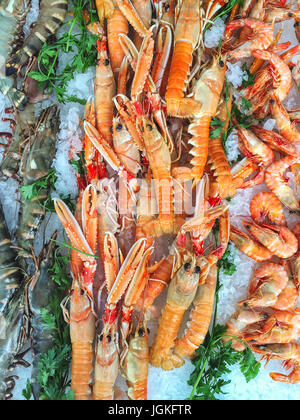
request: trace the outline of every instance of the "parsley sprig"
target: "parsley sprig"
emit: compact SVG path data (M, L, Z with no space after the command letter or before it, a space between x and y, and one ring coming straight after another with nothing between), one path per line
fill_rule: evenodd
M210 138L215 139L217 139L221 135L226 122L221 121L219 118L215 117L213 117L210 124L210 129L211 127L210 134Z
M38 71L30 72L28 75L42 84L45 83L50 94L53 89L59 102L77 102L84 105L86 101L79 98L74 95L67 95L67 85L74 77L74 72L83 73L91 66L96 64L97 53L96 46L97 36L88 31L83 12L84 9L89 8L90 21L95 21L96 13L91 4L91 0L72 0L73 6L70 11L72 18L63 24L69 29L58 39L54 42L50 41L44 44L38 56ZM58 72L56 70L58 61L62 54L69 54L69 59L63 69Z
M38 199L40 192L45 189L49 192L47 199L43 202L38 201L40 205L45 208L46 211L53 213L55 212L53 201L51 197L50 191L53 190L55 191L55 185L57 180L57 176L55 168L51 168L46 176L42 177L32 184L24 185L20 188L21 196L24 201L30 201L36 198ZM66 203L71 210L74 210L74 204L69 195L68 197L61 197Z
M54 252L54 263L50 270L50 274L56 285L55 293L51 298L50 303L48 308L43 308L41 313L43 326L46 330L50 331L54 339L54 345L50 350L45 353L40 355L38 366L39 369L38 380L41 386L41 399L46 400L74 400L74 392L69 389L70 381L69 376L69 372L71 360L71 345L69 331L69 327L64 320L60 304L65 294L66 290L71 284L72 280L67 270L69 260L69 256L59 254L59 247ZM31 385L29 379L25 388L22 393L25 399L29 400L32 395Z
M225 275L232 275L236 272L237 268L235 264L232 261L231 253L229 249L227 249L224 254L221 260L219 260L218 265L218 269L223 271Z
M255 80L255 75L251 73L247 66L247 63L243 63L242 68L242 70L246 73L248 77L246 81L245 77L242 82L242 88L247 88L245 87L252 86L254 84Z

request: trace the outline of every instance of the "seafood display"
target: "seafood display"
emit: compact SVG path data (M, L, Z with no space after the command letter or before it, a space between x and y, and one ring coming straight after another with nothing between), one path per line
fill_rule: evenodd
M10 101L11 107L4 107L2 121L6 128L1 133L0 190L0 399L13 399L18 379L13 370L21 364L31 375L21 394L27 399L121 400L148 400L150 375L154 370L161 375L183 371L193 364L196 369L186 381L192 388L190 399L214 399L230 381L217 380L239 360L247 382L256 378L261 360L278 360L289 371L286 375L272 372L268 378L270 390L281 382L293 388L300 380L299 340L300 336L300 309L298 303L300 284L300 217L299 182L300 152L299 109L288 105L291 95L297 96L300 49L299 39L300 3L281 1L254 1L170 0L41 0L35 24L30 24L31 2L23 0L2 0L0 6L0 50L3 60L0 87L4 101ZM234 264L234 254L252 268L243 291L236 276L246 277L239 264ZM227 287L235 296L225 317L217 318L225 302L220 297ZM293 42L280 42L283 31L275 26L281 22L293 29ZM8 211L7 198L17 203L17 210ZM32 366L27 362L28 354L32 355ZM225 279L234 274L232 284Z

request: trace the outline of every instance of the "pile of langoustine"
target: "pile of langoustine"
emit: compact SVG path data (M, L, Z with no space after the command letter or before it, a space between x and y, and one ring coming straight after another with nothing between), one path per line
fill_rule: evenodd
M147 376L149 360L154 366L170 369L180 366L202 343L209 328L217 279L217 262L224 254L230 237L237 247L255 259L290 258L298 251L297 239L289 255L277 255L278 249L287 251L289 239L296 236L285 227L271 226L247 224L253 238L229 226L228 205L221 202L228 197L232 197L238 188L245 188L265 182L279 202L295 211L299 211L299 203L283 175L290 167L298 181L300 158L295 145L300 136L293 121L297 121L297 112L287 113L282 104L292 87L291 56L300 51L298 46L279 55L288 45L278 43L280 35L274 36L273 22L300 18L300 12L289 8L281 2L246 2L240 10L237 3L231 11L223 41L218 51L203 48L204 29L226 2L191 0L176 3L115 1L96 3L100 24L95 22L88 27L98 38L97 46L98 52L94 101L87 104L84 141L86 170L85 179L80 179L80 192L75 216L61 199L55 199L56 211L71 241L71 269L73 280L72 292L63 303L65 318L70 324L72 347L72 387L76 399L91 399L91 393L94 399L110 399L114 397L114 386L119 370L127 378L129 399L143 399L147 398ZM258 343L277 331L277 324L285 322L284 333L295 325L297 312L282 312L276 307L281 293L297 295L299 288L286 278L275 291L272 274L255 272L256 280L251 281L250 299L255 300L263 292L263 308L269 306L276 310L266 318L265 311L246 311L250 314L261 313L246 335L240 326L233 336ZM233 62L246 58L255 58L249 70L255 77L254 84L242 92L251 104L250 112L257 118L266 118L270 113L277 123L278 133L270 132L256 125L247 130L231 119L232 91L225 78L227 60ZM231 122L238 132L240 149L246 158L231 171L222 143ZM147 323L155 299L167 286L168 292L153 346L149 350ZM35 144L36 151L44 137L57 138L57 112L54 106L42 113ZM280 356L276 347L250 346L258 351L263 351L270 357L278 357L294 364L296 375L299 358L296 347L282 348ZM156 242L164 235L172 235L174 241L168 256L153 263L149 260L155 251ZM8 77L22 66L20 53L7 61ZM184 314L193 304L190 319L183 337L176 337ZM209 129L212 118L217 118L222 129L217 138L210 137ZM97 271L102 269L104 275L103 294L94 288ZM193 195L196 201L194 217L188 219L185 204ZM28 253L28 237L23 225L21 255L25 258ZM219 225L219 242L214 244L209 234L218 219ZM20 305L23 289L9 301L11 312L14 304ZM24 329L24 317L19 321L21 310L6 317L17 317L17 327ZM9 88L12 99L18 106L21 93ZM31 169L41 170L36 155ZM273 291L273 300L267 302L268 288ZM295 341L295 330L284 339ZM30 184L33 174L30 170L25 184ZM133 42L128 35L129 23L132 27ZM27 221L25 225L37 230L38 226ZM45 191L40 191L39 202L43 202ZM101 301L105 295L105 308L101 311ZM118 176L117 198L114 188ZM17 348L22 348L19 334ZM13 252L7 240L8 252ZM28 212L38 213L35 207ZM293 71L297 80L297 66Z
M199 38L201 34L201 4L186 0L181 6L176 23L173 44L173 52L166 84L165 99L167 116L190 120L186 131L192 136L188 142L192 147L189 152L193 157L189 166L179 166L185 157L178 156L175 164L171 154L176 149L166 123L162 100L157 101L157 90L163 98L161 82L168 65L156 64L162 57L154 54L153 26L140 32L134 9L124 9L124 4L117 3L119 8L143 39L138 53L134 45L126 35L119 35L119 42L126 57L118 67L110 69L102 31L97 70L95 99L96 120L91 106L84 125L85 133L86 161L94 168L96 150L119 175L127 193L127 209L121 230L132 221L132 203L139 192L136 226L136 241L128 252L119 259L118 242L103 220L108 215L100 212L98 232L98 244L103 263L108 294L103 315L103 326L97 346L93 393L95 399L112 397L119 364L128 382L130 398L146 398L147 363L168 370L182 365L185 358L191 357L203 341L208 330L212 311L217 275L216 263L225 251L229 238L228 206L220 204L223 199L234 194L234 190L256 185L264 180L281 202L298 212L299 205L292 190L287 186L283 174L290 166L296 171L300 156L294 145L297 131L281 103L287 96L292 86L292 75L287 60L298 51L299 46L281 56L276 53L287 46L275 43L272 24L251 17L232 21L227 26L224 40L219 53L215 53L199 74L195 71L190 96L185 94L193 53L191 46L195 47L201 64L204 54ZM254 85L246 92L246 97L253 101L252 111L261 117L272 113L280 132L274 136L257 126L247 130L236 125L242 150L247 157L232 174L222 147L221 138L209 139L209 129L211 118L217 115L224 127L229 123L228 110L232 97L226 90L225 81L226 61L250 57L269 62L256 76ZM96 262L90 256L96 253L97 198L95 177L83 193L84 218L75 219L61 200L55 202L57 213L65 227L74 248L84 251L84 255L75 252L73 270L75 284L73 306L82 299L89 303L91 315L95 304L91 290ZM244 247L239 243L244 236L233 228L229 236L245 253L249 243L253 244L254 254L265 251L269 260L278 248L283 250L280 258L289 258L297 252L299 242L286 227L271 226L262 226L264 234L269 229L269 236L262 245L249 237ZM130 88L130 99L125 95L129 89L128 85L119 83L116 97L112 92L111 102L104 104L111 118L108 124L104 125L103 96L97 96L97 89L104 86L105 66L110 75L110 87L113 91L113 76L120 67L118 81L125 81L123 64L128 60L134 72ZM199 185L195 216L187 222L185 213L175 214L173 206L176 200L175 183L180 182L184 191L187 180ZM146 320L148 307L169 282L166 303L162 311L154 343L148 351ZM158 217L142 213L143 200L151 201L151 190L139 191L136 180L142 170L149 183L149 178L155 180L155 196L158 209ZM148 265L155 244L154 239L164 235L177 235L169 256L153 266ZM86 366L85 394L75 372L81 356L76 350L78 336L74 335L72 385L76 398L88 397L91 366ZM218 218L220 227L220 243L215 249L204 252L203 244ZM251 293L260 295L264 289L272 288L272 274L266 270L251 288ZM190 320L182 338L176 338L184 315L193 303ZM126 153L121 150L118 133L126 128ZM239 39L232 40L233 31L243 27L251 33L241 33ZM280 293L290 293L287 275L286 282L278 291L276 299ZM294 239L293 248L288 253L287 238L288 233ZM273 149L288 156L276 161ZM289 353L285 356L293 362L297 372L297 358ZM92 353L94 330L88 341ZM105 355L112 354L109 365L104 363ZM274 347L264 352L276 357ZM190 23L188 36L184 24L188 18ZM83 272L83 289L80 293L80 278ZM284 115L289 124L279 125ZM137 158L137 151L143 155L142 164ZM114 103L119 114L114 119ZM298 288L294 286L294 297L298 297ZM89 228L93 215L95 228ZM156 78L157 67L163 72ZM279 20L285 19L286 15L279 14ZM254 65L258 67L263 64L257 60ZM74 318L74 326L78 321L78 313ZM120 360L118 360L118 345L120 345ZM138 163L133 172L132 163ZM109 132L111 120L113 131ZM76 263L79 259L82 267Z

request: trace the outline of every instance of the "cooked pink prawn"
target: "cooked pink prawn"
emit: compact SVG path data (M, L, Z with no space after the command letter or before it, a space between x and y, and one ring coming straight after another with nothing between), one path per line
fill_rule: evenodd
M240 251L244 253L248 256L256 261L260 262L270 260L274 255L265 247L259 243L248 236L247 234L233 226L231 226L230 231L230 239Z
M294 309L296 310L290 311L276 311L268 317L268 318L256 332L245 333L244 336L245 340L258 343L259 344L284 343L289 343L297 339L299 335L300 331L300 315L299 308Z
M272 117L276 120L277 125L279 133L286 139L292 143L300 143L300 134L295 125L292 123L289 115L278 98L275 93L271 93L270 98L270 109Z
M300 381L300 345L293 343L289 343L285 344L274 344L260 345L252 346L252 349L256 352L264 355L267 361L272 358L283 361L283 366L287 369L293 368L289 375L285 375L278 373L270 373L271 378L276 381L284 382L290 384L294 384Z
M255 195L252 199L250 203L250 213L252 218L255 222L259 224L265 221L266 217L271 222L277 225L286 226L286 223L282 205L280 201L273 192L260 192Z
M298 242L296 237L287 227L283 226L276 226L272 225L264 224L260 226L253 222L243 221L243 223L248 232L252 235L262 244L274 254L280 258L290 258L297 252L298 248Z
M278 55L272 52L268 51L257 50L253 50L252 55L256 58L264 60L268 60L270 64L270 71L273 81L273 92L281 102L287 97L292 87L292 74L290 69L287 63L281 59Z
M236 129L238 134L239 142L239 147L242 152L245 156L253 156L255 162L266 167L270 165L275 159L275 156L272 150L253 133L249 130L242 127L237 126Z
M269 112L269 102L270 94L275 90L272 90L272 82L274 88L279 88L278 84L281 79L281 74L285 78L284 67L285 69L291 57L299 52L299 45L290 49L279 56L277 54L290 45L284 43L275 46L268 50L272 51L273 57L277 56L276 60L277 66L271 64L271 63L261 69L256 75L254 84L249 86L244 89L244 94L247 99L250 100L252 106L251 111L252 113L260 111ZM250 70L253 74L257 71L255 63L263 63L265 59L255 59L254 64ZM291 76L291 72L288 68L287 78ZM282 87L284 91L290 84L286 86L283 83ZM266 110L264 110L265 106Z
M268 48L272 42L273 38L273 26L269 24L260 21L256 19L247 18L243 19L235 20L229 23L226 28L225 36L227 39L230 37L234 30L244 27L250 28L253 33L250 40L244 43L228 53L227 58L234 61L249 57L252 55L252 51L255 50L260 49L264 50Z
M270 146L273 149L284 153L291 156L299 156L299 152L295 145L291 143L279 134L273 131L268 130L258 126L252 126L251 129L261 140L267 142Z
M259 323L268 318L268 314L265 312L257 310L238 309L234 314L228 322L226 323L227 329L226 333L222 341L226 344L228 341L232 340L232 344L231 347L237 351L241 351L245 350L246 346L243 342L243 331L250 325L254 324Z
M278 160L273 163L266 169L265 174L265 182L268 187L287 208L294 211L300 211L299 201L296 197L292 189L288 184L287 180L285 179L284 174L288 168L289 168L294 164L300 162L300 157L287 156L283 158Z
M262 307L268 307L273 306L276 302L279 295L284 289L288 282L288 275L282 266L283 265L272 263L264 264L254 271L250 287L251 293L250 297L239 302L237 305L251 308Z

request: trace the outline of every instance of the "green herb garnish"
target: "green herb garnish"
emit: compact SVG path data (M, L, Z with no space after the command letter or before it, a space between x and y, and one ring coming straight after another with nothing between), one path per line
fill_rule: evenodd
M247 65L245 62L242 67L242 70L247 73L248 77L247 80L243 79L242 84L242 88L245 88L254 84L255 80L255 75L250 72L247 67Z
M215 139L219 137L222 133L223 129L225 125L225 122L223 122L219 119L215 117L213 118L212 118L210 126L213 127L214 127L210 132L210 138Z
M54 263L49 271L53 280L55 281L56 287L48 308L43 308L41 312L42 324L46 331L50 331L55 343L53 347L45 353L40 355L38 366L38 381L41 386L41 399L46 400L74 400L74 392L70 390L70 378L71 348L69 325L65 322L60 304L66 293L66 289L71 286L72 280L67 271L69 257L65 256L59 255L59 247L54 251ZM31 383L28 379L26 388L22 391L24 398L30 399L32 395Z
M242 109L245 109L246 111L250 110L252 106L251 102L244 97L242 97L241 100L241 105Z
M218 268L223 270L222 271L227 275L232 275L236 272L237 268L235 264L234 263L230 261L231 254L229 249L227 249L224 254L222 258L222 259L219 260L218 264Z
M92 7L90 0L72 0L73 7L70 11L72 18L63 24L70 29L54 42L45 43L40 52L38 58L38 71L28 73L29 76L41 83L46 83L49 92L54 90L59 102L77 102L84 105L87 102L73 95L71 96L67 94L67 85L74 77L74 72L83 73L91 66L96 65L97 53L96 46L97 36L89 32L83 13L84 9L89 8L90 21L95 21L95 12ZM56 66L60 56L62 53L71 55L64 68L56 73Z
M45 329L51 331L55 343L54 347L46 353L41 355L38 366L39 370L38 380L42 388L41 398L47 400L63 400L74 399L74 393L68 389L70 384L69 377L69 371L71 359L71 347L69 325L65 322L60 304L65 295L66 288L70 286L73 281L67 271L69 256L58 255L58 248L54 254L54 263L49 271L56 284L55 292L50 301L49 307L42 310L42 323Z
M25 399L26 400L30 400L33 394L32 389L32 387L29 379L27 379L26 387L22 390L22 394Z
M57 180L57 176L55 168L51 168L47 175L41 178L32 184L24 185L20 188L21 196L24 201L31 201L37 198L41 206L45 208L46 211L53 213L55 213L55 209L54 206L53 201L49 193L47 198L44 202L40 202L38 198L41 190L45 189L50 191L51 189L55 191L55 184ZM74 210L74 204L69 195L68 197L61 197L72 211Z
M50 187L54 187L56 180L57 182L57 177L55 169L50 169L50 170L47 175L41 178L37 181L31 184L22 186L20 189L21 194L23 200L31 201L33 199L37 196L38 196L41 190L44 189L49 189Z

